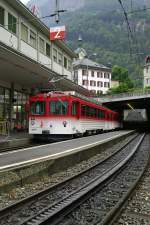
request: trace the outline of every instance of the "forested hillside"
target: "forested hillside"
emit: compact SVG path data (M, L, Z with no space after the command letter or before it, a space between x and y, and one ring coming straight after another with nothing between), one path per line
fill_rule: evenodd
M66 24L67 28L67 40L71 47L75 49L79 46L78 38L81 34L83 41L79 44L85 48L90 55L96 52L98 57L95 60L106 65L108 64L124 66L128 68L130 73L130 77L135 81L134 83L136 86L140 84L142 80L142 67L144 60L145 55L150 54L150 10L144 10L146 7L150 7L150 1L148 0L143 1L139 0L122 0L126 12L134 11L140 9L144 11L137 12L139 13L128 14L129 23L132 33L127 32L127 23L124 16L122 8L117 0L60 0L60 8L69 10L61 17L61 24ZM40 9L43 16L48 15L55 10L54 0L32 0L28 3L35 2ZM50 18L44 21L49 27L54 23L54 19Z

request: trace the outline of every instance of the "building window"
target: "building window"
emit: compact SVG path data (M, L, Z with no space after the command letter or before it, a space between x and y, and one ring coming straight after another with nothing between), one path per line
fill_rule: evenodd
M90 82L90 86L96 86L96 81L91 80Z
M103 77L103 73L101 71L100 76L102 79Z
M36 48L36 34L32 31L30 29L30 45L35 48Z
M100 78L100 72L97 72L97 78Z
M71 71L72 71L72 65L71 60L68 60L68 70Z
M78 71L75 71L74 74L74 78L73 78L75 83L78 84Z
M109 85L110 87L109 82L104 82L104 87L109 87Z
M16 28L17 26L17 21L16 17L15 17L9 13L8 14L8 30L14 33L15 35L17 30Z
M99 81L97 83L97 87L103 87L103 82Z
M50 46L47 42L46 45L46 56L50 57Z
M82 85L83 85L87 86L88 84L88 80L84 80L82 81Z
M68 58L64 57L64 66L67 70L67 59Z
M22 23L21 26L21 39L26 42L28 43L28 27L26 26Z
M4 25L4 10L1 6L0 8L0 24L3 25Z
M91 76L94 77L94 71L91 71Z
M41 38L39 38L39 48L40 52L44 54L45 52L45 43L43 39Z
M60 53L58 53L58 62L61 66L62 64L62 54Z
M76 71L78 70L74 71L74 82L78 83L78 71Z
M82 76L87 75L87 72L89 71L85 70L82 70Z
M55 49L53 49L53 58L54 62L57 62L57 50Z
M108 78L109 80L109 73L104 73L104 78Z

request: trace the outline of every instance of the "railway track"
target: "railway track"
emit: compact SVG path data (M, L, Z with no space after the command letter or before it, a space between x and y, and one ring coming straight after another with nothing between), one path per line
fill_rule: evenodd
M149 225L150 223L150 191L149 193L150 187L150 159L146 170L142 178L138 184L136 188L122 209L120 213L113 223L111 224L114 225L118 225L123 224L128 225L126 224L139 225Z
M113 156L109 157L102 162L72 178L60 184L54 186L44 191L34 195L0 211L0 225L10 224L23 225L46 224L46 220L48 224L56 224L59 222L62 224L75 224L72 220L69 222L67 218L61 223L62 218L66 215L72 211L76 208L78 216L81 210L77 208L80 208L79 204L87 204L85 202L91 200L86 200L89 196L93 195L93 188L96 195L97 189L101 190L97 192L103 191L103 189L108 188L107 185L111 184L115 178L120 174L122 170L121 167L125 165L130 159L135 154L140 155L140 148L137 154L136 152L144 137L145 136L139 137L139 136L114 153ZM103 200L108 197L103 195ZM94 224L93 222L88 224ZM132 165L132 162L129 163Z

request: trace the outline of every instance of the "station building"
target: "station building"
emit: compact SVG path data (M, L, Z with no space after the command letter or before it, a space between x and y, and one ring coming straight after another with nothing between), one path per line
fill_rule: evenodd
M19 129L26 129L28 126L28 116L25 109L25 106L30 94L42 88L47 88L53 90L64 90L71 91L73 90L83 94L88 95L88 92L81 87L72 82L72 61L77 55L68 47L64 41L56 40L51 42L49 38L49 28L36 17L32 13L27 7L18 0L1 0L0 3L0 134L4 129L4 127L10 130Z

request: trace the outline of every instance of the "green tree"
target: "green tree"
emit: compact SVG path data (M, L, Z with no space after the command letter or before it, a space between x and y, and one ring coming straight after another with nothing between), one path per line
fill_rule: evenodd
M129 80L128 70L127 69L117 65L114 65L112 69L112 79L115 80L120 81L118 82L123 82Z
M112 79L115 80L119 81L119 86L115 88L110 89L109 93L121 93L130 91L133 87L133 83L129 77L129 74L127 69L123 67L116 65L114 65L112 69Z

